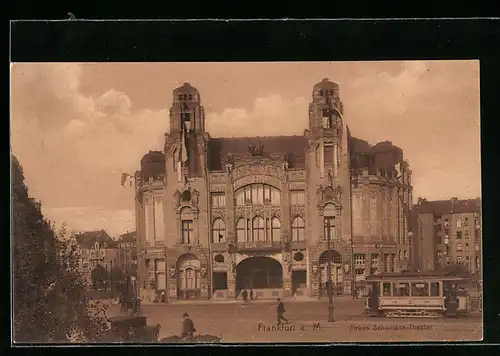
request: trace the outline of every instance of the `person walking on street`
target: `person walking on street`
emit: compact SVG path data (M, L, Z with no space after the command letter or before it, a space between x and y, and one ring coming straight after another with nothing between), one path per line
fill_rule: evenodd
M242 293L242 299L245 301L243 302L248 302L248 292L245 288Z
M250 301L253 301L254 299L254 293L253 289L250 289Z
M184 339L188 339L193 338L194 332L196 332L193 321L190 319L188 314L184 312L183 317L184 317L183 326L183 330L181 336Z
M282 324L282 321L285 321L288 325L289 321L282 315L286 312L285 311L284 305L278 297L277 302L278 302L277 309L277 323L278 325Z

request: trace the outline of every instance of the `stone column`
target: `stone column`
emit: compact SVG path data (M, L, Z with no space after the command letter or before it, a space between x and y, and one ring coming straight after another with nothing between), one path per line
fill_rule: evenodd
M231 298L235 298L237 297L236 292L236 267L235 254L233 253L229 253L228 263L227 270L227 289L228 287L227 293L228 299Z
M291 280L292 268L291 259L292 257L290 252L288 251L284 251L283 254L282 272L283 274L283 289L284 297L287 297L292 296L292 278Z

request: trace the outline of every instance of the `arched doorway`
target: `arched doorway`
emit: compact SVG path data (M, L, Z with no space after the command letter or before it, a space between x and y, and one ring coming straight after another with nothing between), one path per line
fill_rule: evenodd
M342 294L343 288L343 279L342 256L339 252L335 250L330 250L331 262L331 273L332 289L335 294ZM324 251L319 258L319 291L320 295L326 295L328 287L328 271L327 273L328 258L329 254L328 251Z
M197 299L201 297L201 287L200 279L201 275L200 262L196 256L192 254L185 254L180 256L177 262L177 269L178 299Z
M239 292L244 289L283 289L283 276L282 265L274 259L267 257L252 257L244 260L239 263L236 269L236 288Z

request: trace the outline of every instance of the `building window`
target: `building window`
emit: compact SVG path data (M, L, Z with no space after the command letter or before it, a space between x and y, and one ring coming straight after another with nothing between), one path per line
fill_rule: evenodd
M192 100L192 94L189 94L189 100Z
M458 256L457 259L457 263L461 264L462 262L463 264L463 257L462 256Z
M240 188L235 192L236 200L236 205L240 206L256 204L267 204L280 205L280 190L272 186L264 184L252 184L244 187Z
M479 244L476 243L475 246L475 251L479 251Z
M359 268L355 269L355 274L358 275L364 275L364 269L357 269Z
M236 230L236 232L237 242L244 242L246 241L245 234L245 219L241 218L237 221Z
M303 190L293 190L291 191L290 192L290 204L293 205L305 205L305 191Z
M457 243L456 247L456 251L459 252L460 252L464 249L463 248L461 243Z
M212 207L216 207L220 208L225 207L225 197L224 193L212 193Z
M463 227L467 227L468 225L468 218L465 218L464 221L463 225L465 226Z
M392 283L383 283L383 296L389 297L392 296Z
M372 254L371 257L371 265L373 266L377 266L379 262L379 255L377 254Z
M264 220L261 216L255 216L252 222L252 229L253 241L265 241L265 237Z
M225 222L221 219L215 219L214 224L213 222L212 238L212 242L215 243L221 243L225 242L225 230L226 230L225 226Z
M331 144L325 144L324 147L324 163L327 164L333 164L333 145Z
M457 228L461 228L462 226L462 222L461 218L457 218L456 221L456 226Z
M364 265L365 263L365 254L354 254L354 261L355 265Z
M305 241L305 225L304 220L300 217L295 217L292 222L292 240L295 241Z
M458 239L462 239L462 231L457 231L456 239L457 238Z
M469 231L465 231L465 239L469 239L470 238Z
M440 235L438 235L437 242L437 244L442 244L442 236Z
M281 224L279 219L275 217L274 216L271 220L271 236L270 240L273 241L280 241L280 238Z
M334 239L335 237L335 217L330 216L328 217L324 217L324 238L327 239L327 238Z
M183 220L182 223L182 230L181 243L184 244L189 244L192 242L193 234L193 220Z
M440 296L440 286L439 282L431 282L430 285L430 295L431 297L435 297Z
M468 252L469 250L469 245L467 242L465 245L465 252Z

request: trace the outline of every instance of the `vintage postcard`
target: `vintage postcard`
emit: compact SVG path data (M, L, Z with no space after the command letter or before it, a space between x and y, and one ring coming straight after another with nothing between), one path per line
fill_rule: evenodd
M479 61L450 61L197 63L16 63L11 66L13 337L14 343L296 343L438 341L477 341L483 338L482 301L482 250Z

